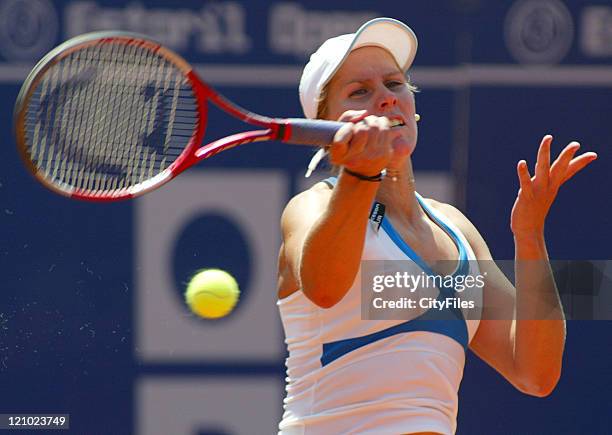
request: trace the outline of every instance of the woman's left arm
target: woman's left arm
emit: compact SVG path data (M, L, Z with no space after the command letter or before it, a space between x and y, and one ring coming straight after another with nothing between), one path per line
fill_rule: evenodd
M565 338L565 319L549 261L544 238L544 227L545 219L561 185L598 157L591 152L574 157L580 145L576 142L569 143L554 162L550 165L550 146L553 138L549 134L542 139L538 153L534 177L530 175L525 161L520 161L517 166L520 188L511 215L511 224L515 245L515 288L495 264L486 243L475 228L460 212L456 211L457 222L471 244L485 278L482 319L477 332L470 344L471 349L482 359L498 371L519 390L531 395L543 397L552 392L560 377Z

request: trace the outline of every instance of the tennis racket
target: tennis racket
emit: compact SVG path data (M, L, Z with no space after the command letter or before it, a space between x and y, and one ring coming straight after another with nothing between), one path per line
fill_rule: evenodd
M28 169L41 183L55 192L72 198L96 201L115 201L135 197L160 187L197 162L238 145L259 141L279 140L287 143L320 146L328 145L343 123L319 120L269 118L247 111L229 101L204 82L184 59L167 48L141 35L123 32L96 32L72 38L48 53L33 69L22 86L14 109L14 128L18 150ZM209 142L202 146L206 128L209 102L232 116L263 129L238 133Z

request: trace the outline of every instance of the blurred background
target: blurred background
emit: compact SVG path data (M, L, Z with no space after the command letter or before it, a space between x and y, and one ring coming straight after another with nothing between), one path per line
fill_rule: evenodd
M495 259L512 259L515 251L508 221L517 190L516 162L524 157L533 168L538 144L545 133L553 133L555 155L572 139L599 153L598 161L562 188L549 216L545 230L551 259L600 260L610 259L612 214L610 152L612 125L612 5L609 0L436 0L425 2L373 1L208 1L0 0L0 118L3 123L0 159L0 413L70 413L73 434L166 434L231 435L275 433L283 410L285 344L276 303L276 259L280 242L278 220L288 198L317 181L302 177L313 150L265 142L233 149L192 169L162 189L130 202L103 204L75 202L45 191L22 167L12 138L12 107L23 79L37 60L55 45L77 34L104 29L121 29L143 33L167 44L194 64L203 77L229 98L258 113L287 117L301 117L297 91L298 78L309 54L327 37L355 31L365 20L379 16L391 16L409 24L419 37L419 51L410 74L418 88L419 140L413 159L419 192L454 204L466 213L487 240ZM569 320L563 375L557 388L549 398L537 399L519 393L470 352L460 393L458 434L567 434L612 432L612 364L610 316L593 314L597 321ZM229 317L211 322L192 316L181 297L190 275L202 267L220 267L235 275L242 289L241 301ZM207 138L217 138L245 128L225 115L212 113Z

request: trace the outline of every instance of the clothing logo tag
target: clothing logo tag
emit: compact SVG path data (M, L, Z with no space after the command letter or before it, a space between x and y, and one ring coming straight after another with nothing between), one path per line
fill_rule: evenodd
M376 201L373 206L370 214L369 219L373 225L376 231L378 231L381 225L385 212L385 205Z

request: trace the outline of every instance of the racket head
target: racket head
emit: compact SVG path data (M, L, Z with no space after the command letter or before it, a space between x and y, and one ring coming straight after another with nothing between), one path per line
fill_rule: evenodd
M133 33L116 31L90 33L70 39L47 54L29 74L20 91L14 108L14 132L19 153L29 171L44 185L55 192L73 198L96 201L116 201L141 195L166 183L182 170L196 162L195 151L204 136L207 112L207 96L212 90L196 76L192 68L182 57L147 37Z

